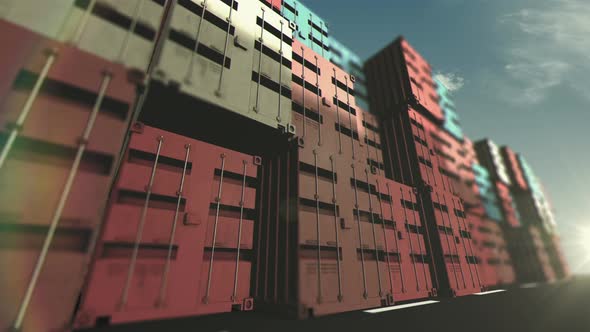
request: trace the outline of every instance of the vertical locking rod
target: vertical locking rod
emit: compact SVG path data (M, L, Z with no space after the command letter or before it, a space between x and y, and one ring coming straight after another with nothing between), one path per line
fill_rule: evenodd
M228 24L225 41L224 48L223 59L221 65L221 70L218 83L218 87L216 91L217 96L221 96L222 95L221 91L224 71L225 67L225 64L227 57L228 42L231 28L232 20L231 21L233 11L233 7L235 2L235 0L231 0L231 3L229 7L229 14L226 20ZM262 44L261 46L261 57L262 55ZM261 73L258 74L261 75Z
M79 146L69 173L52 219L40 253L35 265L31 279L29 281L25 294L18 311L16 319L13 326L16 331L21 327L33 293L37 285L38 280L56 231L76 176L91 133L102 104L104 96L112 78L111 74L107 72L104 76L100 86L98 95L82 136L79 142Z
M245 192L247 173L247 163L244 159L243 164L243 176L241 193L240 206L240 216L238 229L237 250L235 267L233 291L231 299L233 301L237 301L237 291L238 281L239 265L241 245L241 237L242 231L244 210L245 200Z
M397 251L397 258L399 263L402 288L402 293L406 293L405 279L403 271L402 257L401 256L398 238L396 233L394 239L394 240ZM394 223L394 231L398 232L397 231L397 223L395 220L393 206L393 197L390 190L389 183L386 183L387 193L390 198L391 196L391 200L389 203L391 216Z
M183 196L184 183L185 179L188 162L190 154L191 145L186 143L185 148L186 150L185 155L185 159L183 167L183 171L180 182L179 189L177 194L178 196L177 203L173 220L171 233L170 235L167 256L162 279L159 296L158 305L163 306L165 302L165 300L167 289L167 280L169 272L172 250L175 238L176 233L178 216Z
M10 133L0 153L0 169L4 166L9 152L10 152L19 133L31 110L33 104L37 97L49 71L53 64L56 57L56 52L50 49L49 51L48 57L37 80L20 113L15 124Z
M405 203L406 202L402 188L400 188L401 198L403 202L403 206L402 206L404 214L404 226L407 227L409 239L410 249L410 258L411 258L417 286L417 291L420 291L421 289L420 281L419 281L415 258L414 254L412 237L411 233L409 229L409 221L407 215Z
M216 201L216 210L214 224L213 235L209 268L208 273L206 292L202 302L207 305L210 291L212 273L213 269L214 257L218 224L222 193L222 188L224 176L226 155L221 153L221 167L220 178L217 195L215 199Z
M195 38L195 44L193 48L189 62L187 73L185 79L185 83L190 84L192 83L191 79L193 74L194 66L194 58L198 51L198 47L200 43L201 28L203 24L204 16L207 10L207 0L204 0L201 4L203 8L200 19Z
M368 298L368 294L367 287L365 266L364 253L362 234L361 220L360 215L360 209L358 197L358 190L356 172L354 163L352 165L353 177L355 200L355 206L354 206L356 214L357 220L359 240L360 251L361 257L361 264L363 276L363 285L364 289L363 296L366 300Z
M332 176L332 186L333 198L332 202L334 206L334 222L336 241L337 261L338 283L338 290L339 288L338 297L338 301L341 302L343 298L342 286L341 273L340 250L339 230L338 223L338 210L336 192L336 176L334 156L330 156Z

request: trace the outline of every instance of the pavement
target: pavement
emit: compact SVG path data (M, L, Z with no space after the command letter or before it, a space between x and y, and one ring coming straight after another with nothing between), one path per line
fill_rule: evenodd
M482 295L473 295L450 299L430 299L439 302L431 303L417 303L413 306L403 305L380 309L373 313L359 311L300 321L285 319L268 314L253 312L238 312L216 315L122 325L84 331L137 331L144 332L159 331L174 332L179 331L214 332L309 332L353 331L358 332L413 331L430 331L435 332L458 331L481 332L487 331L502 332L508 331L523 332L527 331L542 332L546 331L557 332L590 332L590 276L576 276L569 280L551 284L533 284L517 285L503 290Z

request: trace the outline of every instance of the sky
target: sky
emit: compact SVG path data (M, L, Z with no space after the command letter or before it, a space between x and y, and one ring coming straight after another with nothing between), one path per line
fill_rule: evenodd
M545 186L554 208L564 250L573 272L590 273L590 263L586 262L590 255L590 219L590 150L588 146L590 142L590 0L364 0L302 0L305 4L329 24L330 34L357 53L362 59L366 59L391 42L399 35L403 35L431 64L435 70L454 91L453 96L465 133L473 140L490 137L499 145L508 145L523 154Z

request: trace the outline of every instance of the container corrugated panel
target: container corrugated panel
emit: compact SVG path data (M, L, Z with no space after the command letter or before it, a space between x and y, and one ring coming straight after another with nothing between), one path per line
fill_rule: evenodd
M65 328L70 321L86 271L88 255L94 232L100 221L130 116L130 110L135 98L135 84L124 67L103 60L93 55L45 38L10 23L1 23L0 30L2 40L16 39L11 56L2 56L0 68L9 82L2 82L0 114L1 138L5 143L9 135L16 134L14 144L3 144L3 152L7 151L7 159L0 167L0 237L3 244L0 261L19 268L3 269L15 272L10 274L9 289L2 289L3 293L11 294L0 319L0 326L4 328L13 323L52 220L58 220L56 234L42 268L39 282L33 290L31 303L24 317L23 331L35 331ZM60 306L50 306L46 301L60 299ZM41 87L38 94L33 93L33 86L39 82ZM77 153L81 155L79 164L75 163ZM72 179L71 187L66 186L68 177ZM27 100L31 106L25 114ZM63 210L58 209L63 201Z
M564 254L562 249L561 238L557 235L551 236L551 241L550 245L553 246L555 253L555 260L554 265L556 265L555 271L559 271L558 278L565 279L571 276L571 272L569 268L569 265Z
M334 163L335 167L328 169L319 168L315 165L300 165L299 180L299 207L298 212L299 246L299 299L299 305L313 311L314 316L372 306L379 306L387 296L385 277L387 271L378 254L383 241L382 225L377 223L374 216L369 213L371 204L377 205L378 198L368 186L369 175L366 170L360 167L352 169L351 164L334 154L330 156L318 153L315 157ZM352 207L356 205L358 209Z
M546 196L543 186L539 180L535 175L533 170L526 160L522 155L518 155L518 159L529 187L529 194L532 198L534 204L535 216L532 220L537 223L542 225L544 227L546 232L554 233L556 229L556 225L549 201ZM523 214L527 214L528 210L525 210ZM525 209L529 209L527 206Z
M59 228L53 242L53 248L47 256L43 270L39 277L36 289L27 310L21 331L49 331L68 330L82 284L83 277L86 272L88 260L86 251L90 240L90 234L82 230ZM3 296L3 309L0 313L0 326L7 331L15 321L20 302L23 298L28 281L32 273L40 252L47 228L41 228L32 230L9 232L1 224L0 239L4 245L0 253L0 267L4 273L1 289Z
M461 296L471 294L482 289L482 284L477 265L477 257L471 241L471 236L468 227L465 213L462 208L460 200L455 196L450 193L438 190L434 190L430 193L432 208L434 214L435 224L430 226L432 230L436 229L437 233L430 236L436 237L440 244L442 251L440 254L444 263L444 272L447 276L448 284L443 286L449 288L453 296Z
M439 104L444 113L444 117L443 128L453 135L457 140L462 140L464 136L463 131L459 122L459 117L456 111L455 105L451 97L451 93L445 85L439 80L433 79L437 87L437 91L439 99Z
M487 286L512 284L515 280L514 270L512 266L511 258L506 246L506 241L502 230L499 224L494 221L484 217L468 214L468 218L473 221L474 227L474 238L477 242L477 248L481 256L480 265L482 268L484 276L491 282L485 285Z
M432 78L432 69L426 60L404 39L399 39L399 47L403 55L405 69L407 73L409 82L407 82L411 88L413 95L414 102L425 108L436 120L444 120L444 114L439 104L436 86Z
M282 0L260 0L268 5L275 11L280 14L281 12L282 4Z
M469 153L468 149L463 142L448 132L426 119L422 119L421 122L425 128L424 136L428 136L432 139L429 143L429 147L435 152L434 158L439 164L438 170L446 178L445 182L447 182L445 189L465 199L469 199L468 204L475 204L476 199L473 196L472 184L474 180L474 176L471 170L471 165L474 161L473 157L473 153Z
M356 163L334 151L316 150L311 163L305 159L307 147L301 147L295 142L289 152L264 167L264 174L263 214L268 214L257 235L256 298L272 310L281 310L301 317L316 316L391 304L393 300L400 301L428 296L432 286L429 269L431 260L425 256L426 244L421 234L411 231L420 228L420 216L415 212L411 217L408 205L414 208L417 199L411 196L411 189L372 174L365 164ZM290 205L278 202L293 201ZM408 246L411 238L413 251Z
M493 251L496 258L496 262L495 267L498 278L499 285L508 285L512 284L516 281L515 270L513 266L512 258L508 249L507 239L505 233L500 225L492 220L486 220L486 225L491 231L491 235L492 241L496 243L497 250Z
M57 0L47 1L25 0L4 0L0 5L0 18L18 25L49 38L56 39L62 30L65 21L70 11L74 5L75 0ZM38 13L43 13L42 18Z
M290 107L291 92L292 32L287 21L258 0L246 0L233 3L235 8L230 8L227 1L213 0L206 2L206 12L201 5L191 1L179 1L172 11L170 31L163 45L162 55L154 70L154 79L172 86L177 86L180 92L200 99L274 128L283 127L287 128L291 120Z
M492 287L498 285L500 282L495 263L497 260L497 245L495 241L490 241L493 237L493 231L490 226L493 222L487 222L487 220L480 215L477 215L470 212L466 214L466 220L469 224L469 226L472 236L472 242L475 254L478 260L478 267L482 283L487 287Z
M510 148L506 146L501 147L501 152L504 158L504 161L506 164L507 169L512 181L511 182L516 185L522 190L528 190L528 185L526 180L522 169L517 156L515 152Z
M264 217L257 234L257 258L254 293L258 303L262 303L261 311L267 304L273 312L277 310L303 318L312 315L322 315L379 306L387 301L387 292L378 292L385 287L385 279L379 284L378 275L385 275L386 268L375 254L375 243L372 237L368 243L366 235L360 236L363 232L371 234L370 228L378 226L359 218L360 211L369 211L367 191L361 190L368 174L360 167L352 168L351 163L334 151L327 153L321 151L315 154L312 163L300 159L306 149L295 144L284 154L263 167L264 186L262 212ZM353 187L357 183L357 197L353 193ZM378 198L372 195L373 204L377 205ZM353 208L355 199L359 207L358 211ZM288 205L281 202L293 202Z
M355 103L353 84L348 74L313 51L303 44L296 40L293 45L292 115L300 145L308 152L315 150L331 153L336 152L350 162L358 161L364 164L359 156L365 148L361 137L359 137L358 119L360 115ZM311 155L301 157L307 161L311 160Z
M504 159L499 147L490 139L485 139L475 143L475 147L479 162L485 167L486 167L492 179L499 180L508 185L512 184Z
M538 257L541 266L542 276L546 282L551 282L555 281L556 277L555 272L551 264L548 249L545 244L542 238L541 230L536 227L529 227L529 231L531 235L532 239L533 246Z
M515 270L517 280L522 283L527 282L545 282L554 280L554 272L552 268L546 251L538 229L534 226L527 226L518 228L506 229L507 242Z
M398 37L396 40L372 57L365 61L364 68L367 80L368 91L383 91L383 93L369 95L371 111L376 113L388 114L407 111L407 105L411 105L421 113L438 124L443 124L444 114L440 107L436 87L432 78L432 69L422 56L415 51L403 37Z
M504 216L504 220L512 227L519 227L521 224L520 220L520 216L516 207L515 203L512 198L509 188L502 182L496 182L496 188L498 195L503 211Z
M391 260L389 264L394 284L394 301L403 301L437 295L436 278L432 276L432 256L430 246L426 236L426 230L424 222L421 218L420 199L413 188L380 177L376 177L379 191L385 199L381 200L381 212L384 219L393 221L392 232L387 233L388 242L391 247L390 252L396 248L398 252L392 252L390 256Z
M91 2L78 0L74 2L64 23L58 39L69 42L84 50L114 62L122 63L126 66L146 71L149 64L164 11L164 1L150 0L121 1L113 0L97 0L92 8L90 6ZM91 15L84 16L91 11Z
M364 146L362 145L358 155L361 160L365 160L372 173L382 176L384 175L385 168L383 160L383 155L381 137L381 126L377 117L359 107L356 111L360 114L357 117L357 125L359 132L359 138Z
M236 308L243 310L253 310L253 303L250 297L250 277L252 261L253 235L257 222L256 197L259 184L258 173L261 158L236 152L136 123L133 127L130 143L109 204L107 217L93 261L89 278L76 319L76 327L89 327L107 322L115 324L127 322L226 312Z
M360 57L351 50L330 36L330 47L331 51L329 60L336 65L355 77L355 82L356 102L359 107L366 110L369 110L368 99L368 93L366 85L366 78L363 69L363 62Z
M502 209L501 209L499 197L497 195L495 189L489 176L488 170L484 167L477 163L473 163L472 167L475 174L475 182L482 200L482 203L485 209L487 216L493 220L500 221L504 219Z
M435 150L435 141L431 133L437 130L434 124L412 108L408 112L408 116L410 124L411 132L407 134L408 144L414 144L416 152L420 177L425 183L434 188L438 188L443 191L451 191L448 175L442 175L441 170L443 162Z
M328 33L328 28L324 20L313 12L299 1L295 0L287 0L282 2L282 15L291 22L295 24L294 38L298 40L305 45L325 58L330 60L330 49Z

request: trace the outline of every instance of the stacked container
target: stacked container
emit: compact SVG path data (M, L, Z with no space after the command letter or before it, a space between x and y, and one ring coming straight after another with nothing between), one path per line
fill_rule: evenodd
M543 241L544 249L549 257L549 263L551 267L552 273L546 272L551 269L548 267L543 267L544 280L550 280L553 273L556 278L562 279L568 276L568 268L563 258L556 230L556 226L551 208L541 184L531 168L523 156L516 154L513 150L508 147L502 147L502 152L508 173L513 181L510 190L513 195L524 224L528 227L536 227ZM546 260L541 259L542 263Z
M514 199L509 189L512 183L505 165L504 159L498 147L493 141L487 139L475 142L475 148L479 161L487 170L494 188L492 189L498 198L501 212L502 210L502 220L506 222L507 226L515 228L520 226L520 217L515 205Z
M433 79L437 87L437 91L439 98L439 104L442 110L443 110L444 118L443 128L454 136L457 140L463 140L464 136L463 131L459 122L459 117L456 112L455 105L451 97L450 92L443 82L437 79Z
M218 116L210 112L219 112L216 108L235 113L274 128L288 128L291 120L290 108L291 90L291 51L293 31L287 21L260 1L234 1L208 0L201 3L185 0L180 0L170 9L168 33L162 41L162 51L155 65L153 80L155 86L152 90L152 95L161 93L160 85L169 89L182 98L191 97L216 107L201 106L192 113L178 115L178 112L164 115L162 109L154 109L148 105L145 122L151 125L173 128L176 123L192 118ZM167 126L159 124L162 118L171 125Z
M389 305L398 302L438 296L461 296L515 281L548 281L568 275L548 200L537 178L523 157L504 147L501 152L490 140L474 144L464 136L448 88L433 79L430 64L402 37L370 59L363 69L361 59L329 37L326 22L297 0L55 0L49 1L9 0L0 5L0 37L13 49L0 55L0 197L0 265L6 273L0 289L8 301L0 314L0 327L42 332L104 325L255 309L283 312L301 318ZM371 98L370 114L365 99Z
M444 115L437 92L437 87L432 78L432 70L430 66L418 52L400 37L393 43L368 60L365 65L372 111L378 114L383 123L384 161L386 176L406 184L418 187L421 207L421 214L426 222L426 231L434 261L432 274L437 276L437 291L447 296L467 295L482 289L482 282L478 269L478 262L465 212L463 200L457 195L461 192L467 196L472 186L469 182L469 176L464 180L459 174L470 168L472 156L466 152L462 141L453 136L443 129Z
M72 0L57 0L40 2L33 0L9 0L4 13L0 13L0 17L26 27L47 37L75 45L86 52L94 54L106 60L144 71L147 70L158 34L164 10L165 0L131 0L127 1L107 0L76 1ZM39 19L39 13L43 13L43 19Z
M258 303L264 307L304 317L386 305L398 301L428 297L433 289L426 245L415 192L412 188L386 179L381 175L383 167L379 125L375 117L355 106L353 82L348 74L297 40L293 44L292 118L297 133L289 152L278 158L266 169L267 188L263 200L263 210L270 210L269 218L265 219L258 233L258 255L255 280Z
M262 207L263 184L273 157L282 153L295 128L291 123L291 56L292 32L288 22L276 13L276 6L260 1L207 0L201 3L180 0L168 2L160 36L153 56L152 73L140 99L141 108L134 124L107 210L104 230L101 235L76 319L77 327L89 327L130 322L254 309L254 303L251 277L255 254L259 248L254 246L255 233L264 218L270 218Z
M355 95L356 103L361 109L369 110L368 99L368 95L365 75L363 71L363 62L358 55L357 55L351 50L330 36L330 47L331 51L329 60L334 64L355 77Z
M104 207L118 162L120 151L129 122L137 84L142 75L69 45L54 41L10 23L1 22L0 34L4 44L12 45L11 53L6 52L0 58L3 76L0 88L1 111L0 196L0 235L3 245L0 251L2 270L7 272L1 286L5 301L0 322L2 328L12 327L26 331L45 331L67 327L73 314L92 250Z
M328 34L328 27L324 20L307 7L301 2L297 0L283 0L282 3L281 9L283 17L290 21L293 27L294 33L294 37L310 49L326 59L330 59L330 46Z
M253 233L259 221L256 209L260 181L258 169L262 161L260 157L243 154L175 134L136 123L110 200L103 232L99 241L86 292L82 299L76 322L76 327L88 327L106 324L179 317L230 311L234 308L240 310L253 310L253 301L250 297L250 278L253 255Z
M509 250L514 262L514 266L518 281L522 282L535 281L549 281L554 279L554 273L548 258L548 250L541 239L540 227L542 219L538 213L534 202L540 202L521 189L525 185L522 181L522 173L526 179L526 172L514 162L515 156L507 149L502 150L492 141L488 139L477 142L475 145L479 160L486 167L495 185L495 191L499 199L502 216L502 225L508 240ZM531 182L527 181L526 188L531 187Z

